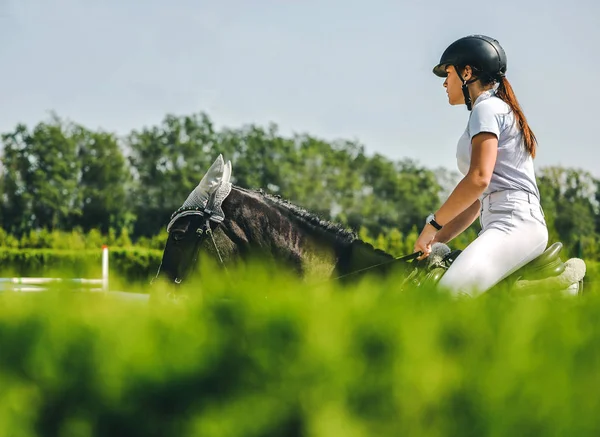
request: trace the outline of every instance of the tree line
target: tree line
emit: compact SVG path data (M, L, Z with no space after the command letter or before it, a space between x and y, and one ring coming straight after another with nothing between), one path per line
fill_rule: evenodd
M31 238L32 232L47 231L116 233L134 241L148 241L163 232L169 217L182 203L220 152L233 163L233 183L248 188L260 188L288 199L328 219L339 222L358 231L360 235L393 252L405 251L423 225L424 218L438 207L458 181L458 173L442 168L430 169L410 159L394 161L380 154L368 155L361 143L346 140L326 141L306 133L283 136L274 123L265 127L251 124L236 128L227 127L217 130L206 112L182 116L166 115L159 125L140 128L120 137L111 132L89 129L75 122L63 120L56 114L32 127L19 123L12 131L1 134L2 152L0 159L0 221L5 241L10 236L14 241ZM558 167L549 167L536 170L552 241L561 240L572 253L584 253L589 257L598 258L600 231L600 181L583 170ZM462 248L476 236L480 226L477 222L451 245Z

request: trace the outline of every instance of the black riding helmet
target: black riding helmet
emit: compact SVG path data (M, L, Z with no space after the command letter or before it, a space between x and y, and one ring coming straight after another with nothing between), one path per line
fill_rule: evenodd
M433 73L440 77L447 77L446 68L450 65L455 67L460 79L463 83L462 88L468 110L471 110L472 106L471 99L468 90L467 85L478 80L482 75L486 75L496 80L500 80L505 75L507 67L507 58L504 50L496 39L483 35L470 35L459 39L451 44L443 53L439 63L433 69ZM461 77L460 68L470 64L476 77L467 82Z

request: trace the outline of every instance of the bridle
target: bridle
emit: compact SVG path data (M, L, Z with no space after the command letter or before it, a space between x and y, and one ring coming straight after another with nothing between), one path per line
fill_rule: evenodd
M187 267L181 276L184 277L188 275L197 262L200 246L204 240L204 236L209 235L219 260L220 264L224 269L226 274L229 275L229 273L220 252L214 237L213 233L221 224L223 220L215 220L213 217L213 212L210 208L188 207L181 207L171 215L171 220L180 213L194 211L193 215L200 215L205 219L203 225L195 229L195 237L196 237L193 249L193 259L188 263ZM175 277L174 281L178 286L184 280L179 277ZM160 264L156 277L152 279L151 284L156 280L163 264ZM211 219L216 225L213 230L211 226Z

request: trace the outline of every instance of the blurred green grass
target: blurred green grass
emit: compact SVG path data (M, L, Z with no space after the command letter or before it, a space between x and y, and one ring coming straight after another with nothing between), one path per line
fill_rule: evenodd
M600 422L596 417L600 407L600 300L592 282L583 298L566 298L549 295L531 300L499 295L472 300L454 300L429 288L398 293L399 275L382 280L366 278L344 287L331 282L305 283L257 264L230 269L229 277L208 263L202 265L197 279L183 286L180 293L188 298L176 301L164 298L170 287L156 283L150 303L121 300L102 294L71 293L65 286L42 293L0 293L0 436L337 436L408 435L412 436L599 435ZM147 292L149 287L134 283L128 291Z

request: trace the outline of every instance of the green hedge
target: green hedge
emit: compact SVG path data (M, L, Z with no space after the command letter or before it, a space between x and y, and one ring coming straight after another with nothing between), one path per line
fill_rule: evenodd
M94 250L66 250L44 249L0 249L0 276L16 276L33 277L54 275L58 272L69 277L100 278L102 273L101 262L102 253L100 249ZM142 248L111 248L109 252L109 280L124 281L148 282L156 273L162 257L162 251Z
M45 249L0 249L0 277L7 277L20 276L27 277L50 276L59 274L71 277L88 278L101 278L101 250L67 250ZM109 250L109 276L113 284L121 284L130 282L143 283L147 284L156 274L162 255L162 250L141 248L113 248ZM600 282L600 262L586 260L587 272L585 282Z
M396 277L384 282L360 282L342 291L331 284L311 285L273 276L272 272L249 269L232 272L232 282L206 268L203 274L204 292L200 300L196 286L189 285L190 300L181 305L153 299L149 305L133 301L120 301L101 296L57 293L0 295L0 435L29 436L335 436L411 436L600 435L600 382L598 367L600 360L600 299L595 293L581 299L546 299L526 300L494 298L456 301L424 290L402 294L395 292Z

